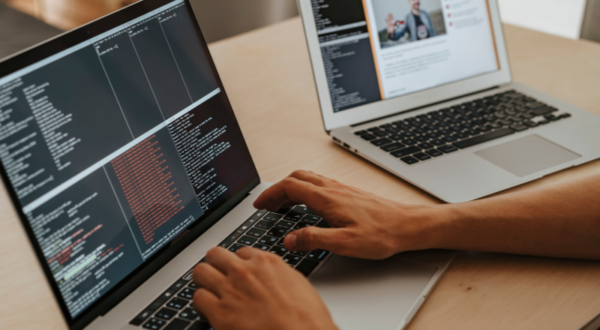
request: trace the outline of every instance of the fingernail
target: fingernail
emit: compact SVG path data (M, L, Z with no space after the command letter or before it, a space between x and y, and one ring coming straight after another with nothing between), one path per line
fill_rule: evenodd
M287 235L288 242L291 246L295 247L296 245L297 239L297 235L292 233Z

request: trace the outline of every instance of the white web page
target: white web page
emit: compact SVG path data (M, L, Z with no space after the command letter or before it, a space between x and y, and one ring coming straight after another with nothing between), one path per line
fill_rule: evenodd
M499 66L493 38L487 0L364 0L367 8L368 22L377 64L379 80L384 98L391 98L419 91L494 71L499 70Z

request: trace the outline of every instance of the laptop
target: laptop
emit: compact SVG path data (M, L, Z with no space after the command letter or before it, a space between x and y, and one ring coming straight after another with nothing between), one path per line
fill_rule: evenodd
M327 222L302 205L276 212L253 209L253 202L270 184L261 181L188 0L145 0L0 62L0 174L69 329L143 329L168 330L211 329L209 322L190 307L195 289L190 273L210 248L221 246L233 252L247 245L279 255L285 262L308 277L322 295L342 329L399 329L408 323L447 268L454 255L450 250L402 254L378 263L334 256L328 251L286 251L282 240L288 232L309 226L328 227Z
M513 81L498 6L497 0L442 1L437 0L298 0L312 64L325 129L337 145L373 163L446 202L457 203L481 198L596 159L600 156L600 118L560 100Z

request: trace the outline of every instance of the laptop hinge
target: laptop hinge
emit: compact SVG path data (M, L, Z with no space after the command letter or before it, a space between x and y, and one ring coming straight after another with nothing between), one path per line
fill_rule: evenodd
M466 97L490 91L496 89L500 88L500 86L495 86L490 88L463 95L433 103L410 109L398 112L380 117L366 121L350 125L350 127L355 127L359 126L384 119L396 116L402 114L418 110L432 106L448 102Z

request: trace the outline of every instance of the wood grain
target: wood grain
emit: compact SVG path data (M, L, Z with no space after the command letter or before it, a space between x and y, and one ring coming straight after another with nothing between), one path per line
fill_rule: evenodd
M212 53L263 181L277 181L298 168L314 171L391 199L408 203L434 204L439 203L436 199L363 160L333 145L323 129L305 40L299 19L293 19L283 23L210 45ZM471 252L461 252L458 257L411 324L410 329L578 329L600 312L600 262L542 258ZM506 25L506 35L515 79L594 113L600 114L600 94L596 90L600 84L600 45L584 41L572 41ZM64 323L5 194L0 191L0 300L0 329L66 329ZM529 189L566 181L600 172L600 162L593 162L514 189Z

